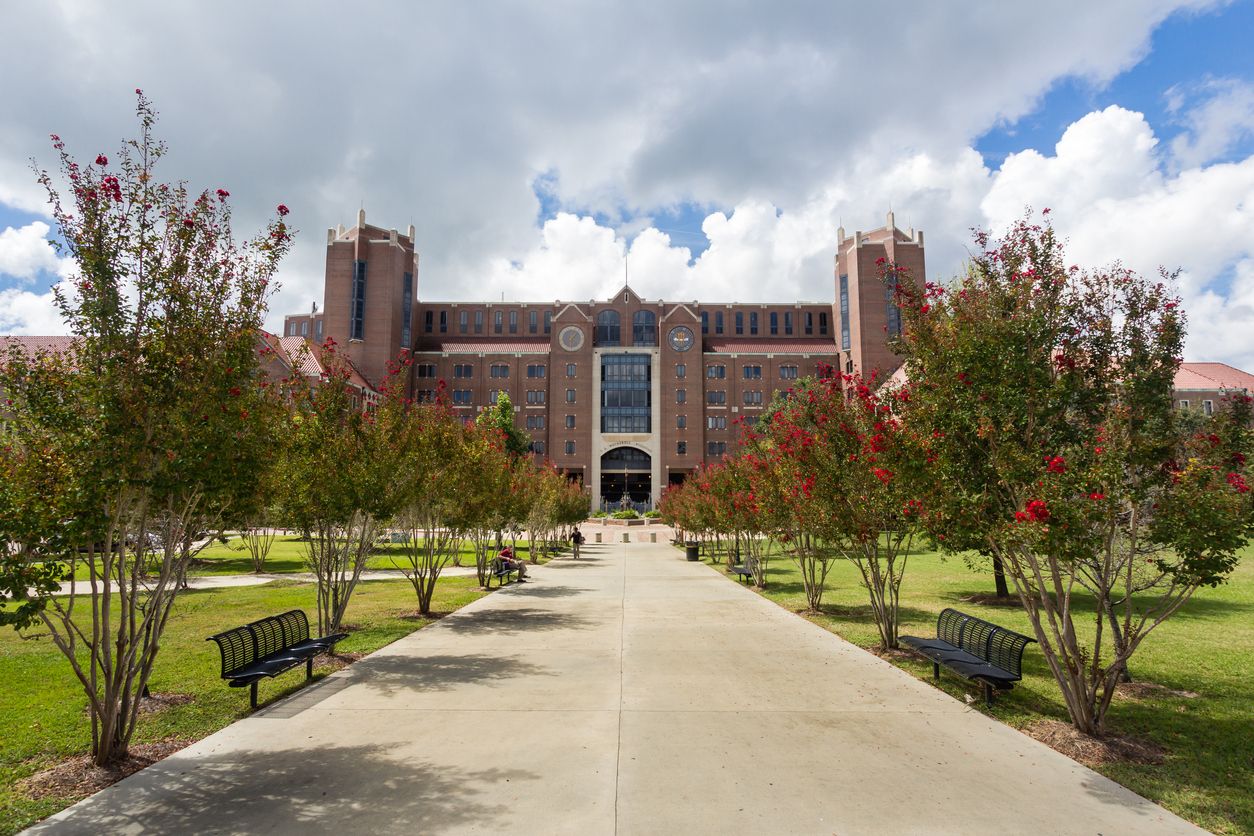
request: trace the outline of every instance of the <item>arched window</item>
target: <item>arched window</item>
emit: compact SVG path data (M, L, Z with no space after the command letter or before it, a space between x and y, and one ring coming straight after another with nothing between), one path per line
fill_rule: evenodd
M621 329L619 312L613 310L604 310L597 315L595 341L598 346L617 346L621 344Z
M655 314L651 311L643 310L635 312L633 319L633 346L657 346L658 338Z

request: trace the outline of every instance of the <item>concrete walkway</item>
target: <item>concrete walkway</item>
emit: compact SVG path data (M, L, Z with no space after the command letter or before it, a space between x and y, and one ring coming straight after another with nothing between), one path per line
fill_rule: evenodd
M505 588L90 798L34 828L33 833L437 833L708 834L753 833L1157 834L1201 832L1174 815L771 603L661 544L586 546L585 557L533 568L533 582Z
M278 580L286 580L312 584L316 578L309 572L298 572L294 573L274 573L227 575L210 575L188 576L187 585L189 589L198 590L262 585ZM361 581L406 579L402 570L367 570L362 572ZM55 595L69 595L76 590L79 595L90 594L90 582L80 580L75 583L63 582ZM444 568L441 573L441 577L472 577L476 575L476 569L472 566L455 567L450 565Z

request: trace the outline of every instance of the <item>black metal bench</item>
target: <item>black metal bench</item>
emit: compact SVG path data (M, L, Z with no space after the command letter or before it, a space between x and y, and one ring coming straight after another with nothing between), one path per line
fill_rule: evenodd
M1037 640L947 607L938 617L936 638L901 637L900 641L933 663L934 677L939 679L942 664L964 678L982 683L986 704L992 704L994 690L1011 690L1013 683L1021 680L1021 660L1026 645Z
M509 582L511 574L518 572L516 567L507 567L499 557L493 559L489 567L488 583L487 586L490 590L493 577L498 580L498 586L502 586Z
M734 575L748 584L754 579L754 572L756 562L756 558L748 557L743 564L735 564L729 569L729 573Z
M250 687L250 705L254 710L257 706L257 683L263 678L275 676L305 662L307 679L312 677L313 658L320 653L329 651L348 634L342 633L311 639L307 617L302 610L292 610L277 616L272 616L211 636L205 640L217 642L221 655L221 678L229 680L229 687Z

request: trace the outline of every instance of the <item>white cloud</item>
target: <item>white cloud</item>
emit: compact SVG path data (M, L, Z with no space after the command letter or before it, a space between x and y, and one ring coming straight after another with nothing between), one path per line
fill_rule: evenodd
M70 261L58 256L47 238L50 228L48 224L41 221L34 221L20 228L7 227L0 234L0 276L8 276L27 284L43 273L47 273L64 276L68 273Z
M1184 167L1201 165L1223 157L1234 145L1254 134L1254 84L1236 79L1213 79L1185 90L1176 85L1167 92L1170 110L1179 113L1187 129L1172 140L1171 147L1177 165ZM1187 103L1192 98L1201 98L1200 102L1190 108Z
M58 311L51 291L41 294L15 288L0 289L0 334L33 335L60 335L69 332Z

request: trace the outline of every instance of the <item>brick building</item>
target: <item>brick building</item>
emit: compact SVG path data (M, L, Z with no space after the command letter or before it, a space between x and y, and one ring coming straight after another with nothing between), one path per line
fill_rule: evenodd
M826 364L853 372L891 374L900 362L888 349L888 337L901 329L901 317L879 275L879 258L906 265L914 277L924 276L923 235L896 229L890 212L886 226L873 232L838 233L832 297L827 301L755 304L645 300L628 286L604 300L539 302L439 302L419 300L413 227L405 233L367 225L362 211L354 227L328 230L325 303L322 311L286 317L283 335L334 339L376 388L389 362L406 347L414 351L409 386L417 401L433 399L440 380L447 386L454 410L470 419L506 391L515 407L517 425L530 435L534 452L591 487L595 502L653 504L666 484L680 481L700 464L716 461L736 444L739 422L754 423L775 393Z

